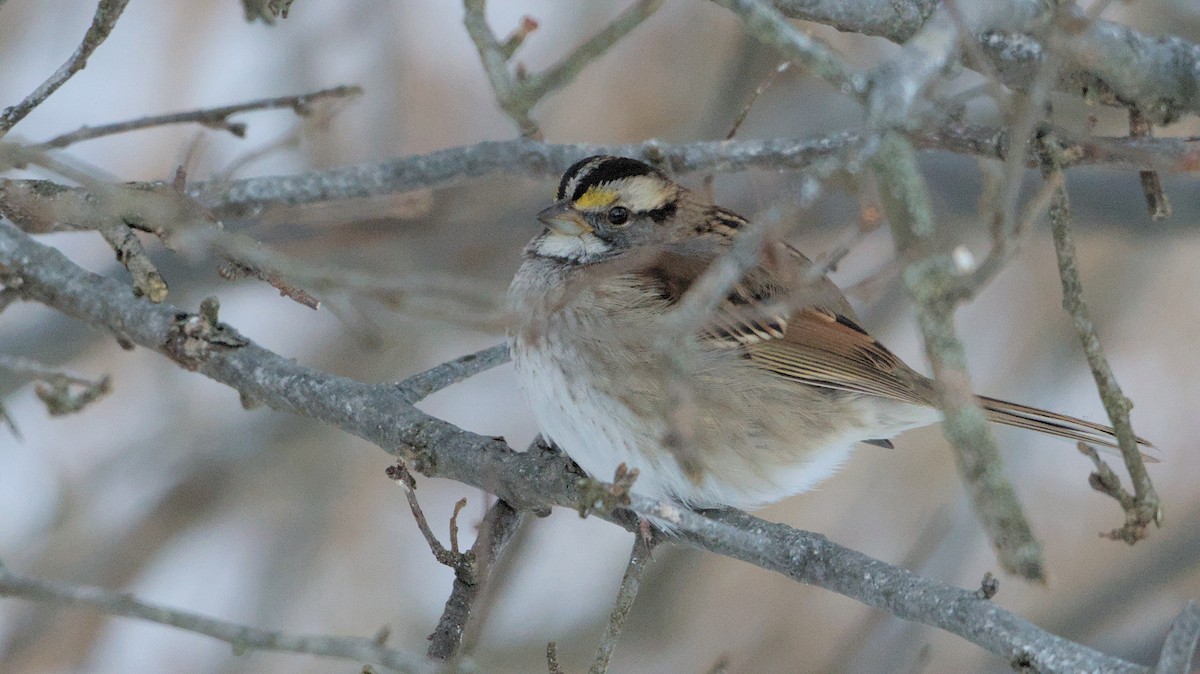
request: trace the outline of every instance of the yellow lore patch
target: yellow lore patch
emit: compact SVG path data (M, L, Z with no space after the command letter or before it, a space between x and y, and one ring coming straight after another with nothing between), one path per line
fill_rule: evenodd
M611 204L618 199L618 192L609 188L598 186L592 186L584 194L574 201L575 208L582 210L590 210L602 208Z

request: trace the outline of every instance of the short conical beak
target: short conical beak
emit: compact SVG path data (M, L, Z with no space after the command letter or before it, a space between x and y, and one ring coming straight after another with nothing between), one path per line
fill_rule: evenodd
M568 202L560 201L538 213L537 218L556 234L571 236L578 236L585 233L590 233L594 230L579 213Z

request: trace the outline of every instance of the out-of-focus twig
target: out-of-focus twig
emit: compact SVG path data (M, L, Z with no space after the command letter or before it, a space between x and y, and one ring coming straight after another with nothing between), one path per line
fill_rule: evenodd
M1032 36L1017 32L1003 21L1005 13L1014 18L1044 12L1048 6L1059 5L1067 16L1067 21L1083 28L1067 38L1062 53L1066 61L1055 88L1075 94L1082 92L1091 100L1106 104L1141 109L1157 124L1170 122L1185 114L1200 114L1200 90L1194 86L1195 74L1200 63L1200 46L1178 37L1165 38L1141 33L1121 24L1087 17L1072 3L1047 3L1040 0L1007 0L1003 2L958 3L966 9L998 12L1002 22L966 22L1004 85L1022 91L1034 78L1034 73L1045 57L1043 46ZM898 43L912 43L916 35L938 21L934 15L946 6L937 0L771 0L786 17L830 25L841 31L881 36Z
M1172 209L1161 183L1161 179L1157 171L1149 170L1141 170L1139 174L1149 213L1153 220L1163 220L1171 215ZM1129 120L1130 136L1134 138L1148 138L1153 136L1153 127L1149 120L1137 108L1130 108L1129 113Z
M197 123L209 128L226 131L240 138L245 136L246 124L241 122L230 122L229 117L244 112L285 108L290 108L298 115L307 116L314 101L329 98L351 98L362 94L362 88L355 86L340 86L305 94L261 99L227 106L201 109L144 117L128 121L96 126L85 126L75 131L60 135L32 146L41 150L62 148L72 144L105 136L160 126L190 123Z
M553 641L547 643L546 656L548 674L565 674L560 662L559 664L557 643Z
M948 65L956 62L960 51L960 35L965 32L972 35L986 29L1009 30L1022 30L1039 20L1047 10L1038 4L1019 0L997 0L984 3L940 4L917 33L905 41L903 48L889 60L874 69L870 76L870 91L868 97L868 128L879 134L893 128L902 129L919 128L921 115L914 113L914 107L934 80ZM867 140L868 154L877 139L870 136Z
M1061 60L1052 52L1040 65L1025 94L1011 97L1008 108L1003 111L1008 122L1005 155L998 179L991 192L990 208L986 198L981 205L981 216L990 226L992 237L991 248L985 258L968 274L963 274L960 287L956 293L956 301L975 297L1006 265L1018 250L1021 238L1032 226L1033 221L1047 211L1053 191L1045 188L1032 199L1028 201L1018 217L1017 210L1022 183L1030 155L1030 140L1047 115L1046 105L1053 82L1058 72ZM968 44L977 48L971 35L966 35L971 40Z
M1077 266L1074 239L1071 230L1071 207L1065 183L1056 190L1050 213L1052 229L1063 292L1063 308L1071 316L1105 408L1113 427L1123 460L1130 475L1134 491L1132 500L1122 503L1126 520L1124 525L1108 534L1113 538L1132 545L1146 536L1150 524L1161 525L1162 506L1145 466L1129 416L1133 404L1123 393L1106 358L1094 323L1082 296L1083 289ZM1046 136L1043 140L1047 162L1044 172L1048 177L1062 172L1055 162L1062 152L1052 136Z
M638 534L635 538L628 563L610 614L610 618L607 624L592 665L589 670L589 674L605 674L608 670L610 660L630 614L640 586L641 579L647 564L650 560L655 544L653 537Z
M365 298L394 310L490 332L502 329L501 293L476 281L443 274L380 279L364 272L345 269L324 269L269 249L245 234L225 230L214 216L189 196L161 183L103 184L93 179L86 188L70 188L47 181L0 180L0 212L28 233L58 231L100 230L134 277L136 290L153 300L165 297L166 287L130 228L153 233L175 247L201 249L227 261L218 271L227 280L247 276L268 282L287 298L315 309L321 296ZM92 196L97 190L104 197L98 201Z
M273 25L276 18L287 19L291 4L296 0L242 0L246 21L262 20L266 25Z
M40 382L35 390L38 397L46 406L49 413L56 416L76 413L111 391L111 379L107 374L96 380L73 375L27 358L4 354L0 354L0 369L32 378ZM15 430L9 419L10 426Z
M127 593L114 592L98 588L65 584L19 575L0 565L0 596L22 598L60 606L86 607L108 615L128 617L170 626L227 642L240 652L255 650L301 653L373 663L390 671L422 673L438 671L438 667L420 655L381 646L371 639L361 638L290 634L237 624L142 601Z
M127 0L100 0L96 13L81 43L67 61L36 89L18 104L4 109L0 114L0 138L14 126L51 95L78 71L84 68L89 57L108 37L129 1Z
M862 94L866 85L866 80L846 63L836 52L817 39L797 29L774 7L764 0L715 0L721 5L738 14L745 24L747 32L763 43L773 46L789 59L826 81L845 94L856 97Z
M568 84L590 63L601 56L622 38L657 10L663 0L638 0L607 26L552 67L541 73L529 73L519 64L515 73L510 71L508 63L527 34L536 27L536 23L527 19L517 33L502 43L488 26L486 18L486 0L464 0L465 12L464 22L468 33L477 50L500 107L518 125L524 137L537 137L540 133L537 125L529 116L531 110L547 94Z
M1044 581L1045 575L1040 545L1034 536L1004 470L1003 464L984 414L972 390L966 367L965 350L954 329L953 315L956 301L945 292L959 283L957 267L948 254L938 253L927 187L919 171L911 143L894 131L884 135L874 164L883 204L901 255L909 262L904 274L904 283L915 304L926 352L933 369L940 410L945 414L944 432L955 450L956 464L972 498L973 507L997 552L1001 565L1008 571L1034 581Z

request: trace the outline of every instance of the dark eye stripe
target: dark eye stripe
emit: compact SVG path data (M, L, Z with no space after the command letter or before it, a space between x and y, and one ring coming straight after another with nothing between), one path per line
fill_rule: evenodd
M664 205L656 209L644 212L644 214L651 218L655 222L660 224L675 214L677 207L675 202L669 202Z
M631 177L659 173L654 168L640 161L622 157L601 157L591 158L600 160L590 167L578 164L579 169L586 169L576 185L571 196L572 201L576 200L584 194L590 188L600 184ZM564 192L570 181L564 175L564 181L560 186L560 190ZM565 194L560 193L559 198L564 198ZM572 172L568 169L568 175Z

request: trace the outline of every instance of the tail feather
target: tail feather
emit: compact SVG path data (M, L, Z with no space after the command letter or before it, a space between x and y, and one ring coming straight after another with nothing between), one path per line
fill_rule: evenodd
M1118 447L1114 429L1110 427L1050 411L991 398L980 396L981 401L991 421L1012 426L1041 432L1047 434L1111 448ZM1135 441L1144 448L1153 449L1153 444L1138 436ZM1153 457L1145 457L1153 462Z

